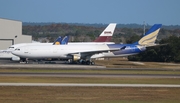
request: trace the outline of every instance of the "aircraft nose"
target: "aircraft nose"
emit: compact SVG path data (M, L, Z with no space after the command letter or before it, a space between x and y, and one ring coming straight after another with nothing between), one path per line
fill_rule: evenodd
M13 54L17 56L19 56L20 52L19 49L14 49L16 50L12 51L12 55Z
M15 51L16 50L12 51L12 54L16 55L18 53Z

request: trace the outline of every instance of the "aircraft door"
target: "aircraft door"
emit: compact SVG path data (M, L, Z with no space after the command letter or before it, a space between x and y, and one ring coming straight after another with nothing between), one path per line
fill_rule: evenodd
M29 48L27 47L25 48L24 48L23 52L26 54L30 54Z
M53 48L53 53L57 53L58 52L58 48Z

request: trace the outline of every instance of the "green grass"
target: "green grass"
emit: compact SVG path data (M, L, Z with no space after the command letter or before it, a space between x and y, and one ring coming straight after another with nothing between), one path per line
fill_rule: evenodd
M8 87L0 87L1 92L0 93L0 102L3 103L179 103L180 99L179 97L180 95L180 88L134 88L114 87L64 87L10 87L6 86Z
M112 78L104 77L91 77L93 78L87 77L15 77L17 76L13 77L1 76L0 78L0 82L5 83L36 83L98 83L121 84L180 84L180 78L149 78L133 78L111 77Z
M0 86L0 103L179 103L180 99L180 88L146 88L140 87L142 88L111 87L30 87L22 86L18 87L14 86ZM97 61L97 65L104 65L111 68L145 68L142 70L94 70L90 69L78 70L70 69L72 70L61 69L63 70L53 69L49 69L43 68L45 69L29 68L2 68L1 66L0 72L3 73L7 72L34 73L87 73L110 74L180 74L179 64L171 65L167 64L143 62L143 65L136 63L129 62L126 60L112 59L114 60ZM0 83L10 83L8 82L16 83L92 83L127 84L180 84L180 78L136 78L126 77L128 78L122 77L35 77L29 76L31 77L25 76L0 76ZM164 70L156 70L155 68L161 68ZM146 68L154 68L153 70L149 70Z
M141 70L124 70L126 69L122 70L98 70L88 69L80 70L70 69L72 70L63 69L57 70L59 69L25 69L21 68L23 69L0 69L0 71L1 73L6 72L11 72L26 73L91 73L106 74L180 74L180 70L170 70L172 69L166 70L155 70L157 69L151 70L145 70L147 69Z
M109 58L111 59L100 60L96 60L96 64L106 66L108 68L157 68L172 69L180 69L180 64L178 63L173 63L157 62L146 62L132 61L128 61L127 58Z

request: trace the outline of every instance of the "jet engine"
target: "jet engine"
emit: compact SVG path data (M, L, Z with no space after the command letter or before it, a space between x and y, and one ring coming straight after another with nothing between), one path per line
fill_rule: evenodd
M20 57L12 57L11 60L14 61L20 61Z
M80 55L73 55L73 61L76 61L80 60L81 56L80 58Z

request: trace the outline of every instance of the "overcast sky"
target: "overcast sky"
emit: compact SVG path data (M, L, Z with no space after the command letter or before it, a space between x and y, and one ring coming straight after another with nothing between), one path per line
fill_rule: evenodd
M4 18L16 20L19 20L23 22L54 22L77 23L100 23L107 24L113 22L120 24L128 24L132 23L143 24L143 20L144 21L150 25L152 25L156 23L161 23L164 25L180 25L180 0L0 0L0 18Z

